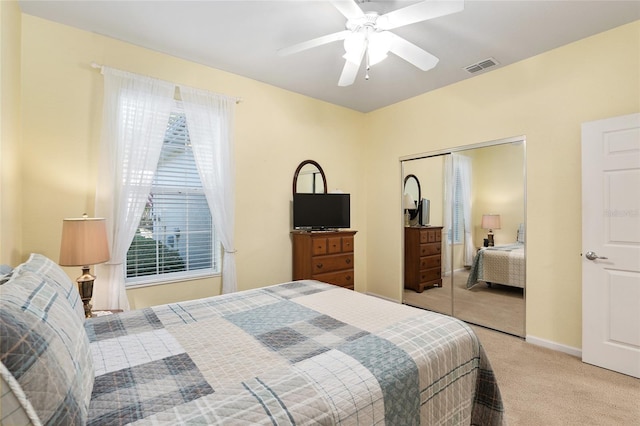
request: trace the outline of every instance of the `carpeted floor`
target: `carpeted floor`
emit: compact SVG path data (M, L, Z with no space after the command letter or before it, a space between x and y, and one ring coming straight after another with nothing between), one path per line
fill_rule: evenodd
M526 343L523 339L481 327L472 326L484 347L495 372L502 394L508 424L512 426L593 425L603 426L616 425L640 425L640 380L584 363L577 357Z
M403 302L410 305L451 315L453 309L454 316L465 321L502 331L519 336L525 336L525 302L523 289L519 288L494 284L490 287L481 282L469 289L465 288L469 273L468 269L454 272L452 280L450 276L443 277L443 287L426 289L421 293L405 289L403 296ZM452 281L453 281L453 307L452 309L451 296Z

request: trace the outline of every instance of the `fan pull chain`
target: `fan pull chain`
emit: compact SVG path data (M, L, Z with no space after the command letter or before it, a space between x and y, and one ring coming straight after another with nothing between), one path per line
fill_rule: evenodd
M366 60L366 64L365 71L366 69L365 76L365 80L369 80L370 61L369 48L369 41L367 37L366 42L365 52Z

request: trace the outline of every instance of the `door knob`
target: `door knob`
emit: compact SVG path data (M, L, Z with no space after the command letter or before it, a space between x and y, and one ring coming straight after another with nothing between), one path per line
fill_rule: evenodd
M585 255L585 256L588 260L605 259L609 259L606 257L602 257L598 256L595 252L591 251L588 251Z

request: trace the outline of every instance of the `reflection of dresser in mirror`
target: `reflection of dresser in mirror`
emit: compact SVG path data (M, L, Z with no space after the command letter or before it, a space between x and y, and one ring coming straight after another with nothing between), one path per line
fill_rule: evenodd
M434 226L427 227L405 227L404 286L405 288L414 290L420 294L425 288L442 287L441 271L442 231L442 227Z

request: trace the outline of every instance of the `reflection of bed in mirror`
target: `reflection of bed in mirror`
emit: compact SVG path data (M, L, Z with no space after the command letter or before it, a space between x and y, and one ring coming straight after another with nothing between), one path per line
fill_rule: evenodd
M470 271L467 283L467 288L471 288L480 281L493 284L499 284L521 288L525 288L525 265L524 246L521 242L513 244L483 248L477 253Z
M525 261L524 238L524 228L521 224L517 234L517 240L515 243L490 247L484 247L478 251L471 267L467 284L467 288L470 288L479 282L485 282L489 284L498 284L521 288L525 288Z

